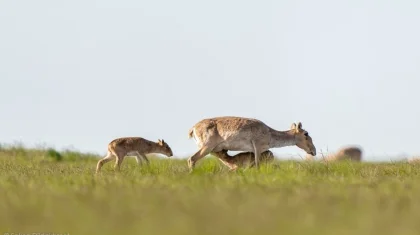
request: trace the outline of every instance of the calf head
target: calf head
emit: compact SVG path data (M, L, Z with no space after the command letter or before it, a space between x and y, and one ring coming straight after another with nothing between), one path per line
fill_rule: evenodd
M173 155L173 153L171 149L167 143L162 139L163 140L158 139L158 144L161 148L159 149L161 150L160 153L166 155L168 157L174 156Z

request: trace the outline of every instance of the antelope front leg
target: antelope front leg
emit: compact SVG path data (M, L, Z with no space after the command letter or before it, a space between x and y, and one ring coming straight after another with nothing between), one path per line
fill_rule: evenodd
M207 147L203 147L198 151L191 157L188 160L188 165L190 172L192 172L195 165L197 161L204 157L212 151Z
M142 160L144 160L145 161L147 165L149 165L149 161L147 157L144 155L146 154L142 154L137 151L136 154L136 158L138 165L141 165Z
M148 159L145 154L142 153L141 155L140 153L138 154L142 157L141 158L147 163L145 164L149 166L150 164L150 163Z
M104 164L112 160L115 156L110 152L108 152L107 156L106 156L102 159L98 161L96 169L96 173L99 173L100 170Z
M135 158L138 166L141 166L142 164L142 158L140 156L136 155Z
M124 158L124 156L120 157L122 156L117 156L116 161L114 167L114 168L116 171L120 171L121 165Z
M259 160L261 152L257 145L256 145L255 141L252 141L252 143L254 150L254 154L255 158L254 156L255 160L254 158L255 164L255 166L258 170L259 166Z

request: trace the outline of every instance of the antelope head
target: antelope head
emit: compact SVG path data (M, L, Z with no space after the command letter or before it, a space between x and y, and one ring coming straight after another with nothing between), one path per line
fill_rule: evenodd
M161 141L159 138L157 144L161 147L160 149L160 153L166 155L168 157L174 156L173 155L173 153L171 149L167 143L162 139Z
M297 124L293 123L291 126L291 130L290 131L295 137L296 142L296 146L303 150L307 153L313 156L317 155L316 154L316 148L313 143L311 137L310 137L308 132L302 128L302 124L303 123L299 122Z

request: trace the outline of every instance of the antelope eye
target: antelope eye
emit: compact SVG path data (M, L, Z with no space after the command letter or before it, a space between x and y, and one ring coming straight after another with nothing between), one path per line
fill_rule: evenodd
M309 134L310 133L306 132L303 134L307 137Z

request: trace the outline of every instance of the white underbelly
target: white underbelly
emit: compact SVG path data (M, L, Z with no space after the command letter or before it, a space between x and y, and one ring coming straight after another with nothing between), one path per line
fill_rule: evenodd
M215 152L223 150L238 151L254 152L254 148L251 142L247 142L235 141L233 142L224 142L216 146L215 150L214 150Z
M223 142L217 146L216 145L215 152L223 150L233 151L250 152L254 152L254 147L251 141L236 140L234 141L227 141ZM263 144L259 143L259 145L257 147L259 148L261 152L263 152L270 149L268 143L267 144Z
M137 151L129 151L131 152L127 152L126 156L137 156Z

